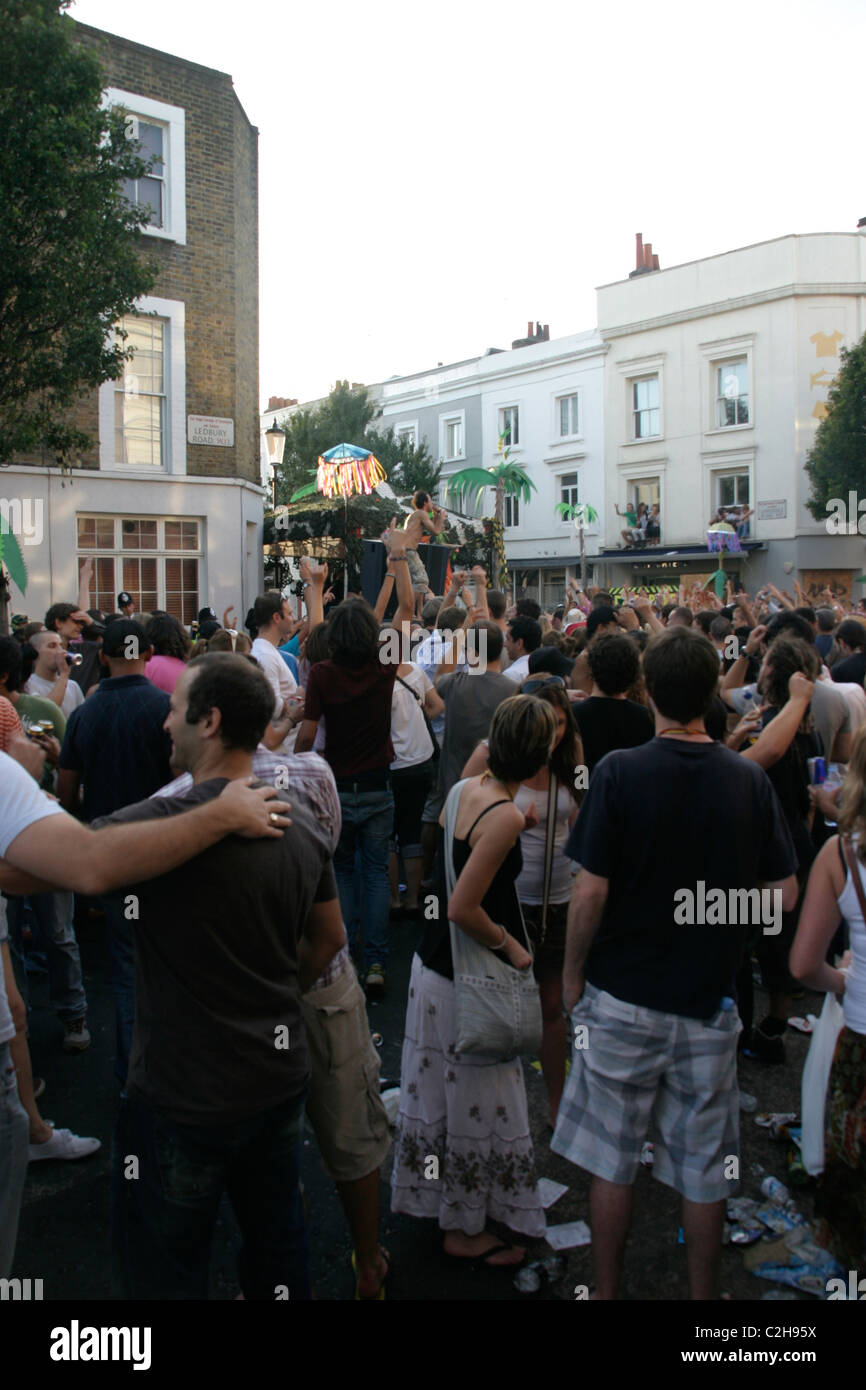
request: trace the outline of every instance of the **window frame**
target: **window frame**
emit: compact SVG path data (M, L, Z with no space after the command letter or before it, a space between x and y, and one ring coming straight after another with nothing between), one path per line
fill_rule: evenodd
M714 431L726 433L733 429L751 427L751 409L750 378L748 358L743 356L713 362L713 383ZM718 379L725 369L741 365L745 367L745 398L748 417L745 421L737 419L731 424L721 424L720 419L720 407L727 398L719 394L720 383ZM739 392L735 399L737 414L739 411L739 402L743 397Z
M504 529L509 530L514 529L520 526L520 499L516 496L510 494L506 494L503 499L503 525ZM508 519L510 513L511 520Z
M554 420L553 437L555 443L562 443L582 438L583 409L582 394L580 388L574 388L573 390L560 392L554 395ZM572 423L576 423L576 428L566 434L561 433L561 414L562 402L571 400L575 402L574 409L570 413L572 417Z
M625 359L614 364L625 386L625 390L621 400L624 411L623 418L623 435L619 447L631 450L650 444L656 444L665 439L665 389L664 382L666 353L654 353L645 357ZM633 390L635 382L657 376L659 392L659 435L634 438L633 432Z
M708 436L729 436L733 433L755 429L754 335L742 338L717 341L699 345L705 364L703 389L706 393L704 408L704 418L707 423L704 433ZM719 425L717 413L717 371L726 365L742 361L746 362L747 395L750 421L731 425Z
M88 558L98 561L111 561L114 568L111 602L113 606L117 594L131 587L125 582L124 563L129 561L153 559L156 565L156 590L158 606L167 608L166 563L171 560L194 561L197 566L197 585L195 591L197 613L205 584L204 563L206 557L205 534L205 517L152 514L146 515L132 509L128 512L109 514L90 511L77 512L75 516L75 541L76 561L79 571L83 561ZM142 522L156 523L156 546L152 548L123 547L123 523ZM166 542L165 528L168 523L196 523L198 531L197 547L193 549L169 547ZM81 544L79 540L79 525L80 521L93 521L98 535L99 526L110 522L114 529L113 545L109 548L97 545L90 547ZM98 587L93 596L95 601L100 593ZM180 593L187 592L182 586Z
M580 476L578 468L557 475L557 486L559 495L557 501L571 506L575 506L579 505L580 482ZM565 480L574 477L573 489L577 495L574 503L564 496ZM561 518L562 525L572 525L572 522L568 522ZM572 485L569 485L568 490L572 492Z
M162 330L160 337L161 382L159 390L140 391L137 386L132 390L127 389L127 383L138 381L135 368L136 358L125 364L123 376L115 379L114 386L115 422L115 460L118 467L139 469L164 473L167 443L168 406L167 387L167 368L168 321L157 316L127 315L125 319L139 319L146 324L159 324ZM149 400L158 402L159 462L149 464L136 461L131 462L117 458L117 419L118 397L142 396ZM126 442L126 421L120 430Z
M143 317L154 315L164 321L164 384L165 392L163 456L161 466L118 463L115 456L115 381L103 382L98 391L99 452L99 471L148 478L187 474L185 336L185 306L183 302L147 296L137 301L132 313Z
M661 383L660 373L655 371L628 378L629 397L630 440L634 443L644 443L651 440L659 440L662 436ZM641 383L656 382L658 401L656 406L638 407L636 403L636 389ZM654 410L658 416L658 429L655 433L641 434L635 433L636 421L637 417L644 414L651 414Z
M395 438L399 440L402 447L405 441L404 437L406 432L411 430L413 434L413 442L412 447L417 450L419 443L419 423L416 418L415 420L400 420L394 427L394 432Z
M163 154L165 207L163 228L147 225L141 229L145 235L185 245L187 238L185 173L185 109L119 88L109 87L102 94L103 105L123 108L130 116L163 126L166 131Z
M465 409L441 413L438 418L439 430L439 463L451 463L464 461L466 457L466 440ZM461 451L455 454L447 452L448 426L459 424L462 444Z
M516 437L502 445L502 449L508 449L513 450L521 447L520 432L520 402L516 401L497 405L496 423L497 427L496 431L497 445L504 437L503 415L507 412L514 412L514 422L516 426ZM496 448L497 455L501 452L500 447Z

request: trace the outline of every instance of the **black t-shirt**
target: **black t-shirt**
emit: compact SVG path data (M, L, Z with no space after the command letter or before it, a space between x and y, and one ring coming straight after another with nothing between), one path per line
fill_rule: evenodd
M861 649L834 664L831 669L831 675L834 682L845 682L863 685L866 677L866 651Z
M612 752L597 768L564 852L591 873L609 880L607 901L585 968L586 980L622 1000L663 1012L701 1019L715 1015L723 997L734 995L734 981L750 926L699 924L700 900L714 888L726 890L756 888L760 883L783 880L796 871L797 860L781 806L763 769L719 744L656 738L640 749ZM683 888L695 895L695 923L682 925L674 920Z
M275 1107L302 1092L309 1072L307 1044L302 1023L298 977L298 941L313 903L337 897L328 838L311 813L295 802L291 810L292 826L281 839L226 837L175 870L123 892L138 899L138 917L133 919L136 966L136 1012L128 1084L169 1120L186 1125L228 1124ZM118 811L100 824L130 823L179 814L220 794L228 779L216 778L197 784L184 796L151 799Z
M584 761L591 775L596 764L610 751L637 747L652 739L654 732L654 720L646 707L630 700L594 696L585 700L574 702L571 707L579 729L583 747Z

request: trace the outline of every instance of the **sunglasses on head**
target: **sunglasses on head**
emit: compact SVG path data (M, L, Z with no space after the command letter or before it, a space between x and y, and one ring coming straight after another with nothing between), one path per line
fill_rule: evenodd
M526 681L521 685L521 693L530 695L547 686L553 686L565 688L565 682L564 678L558 675L552 674L544 677L540 677Z

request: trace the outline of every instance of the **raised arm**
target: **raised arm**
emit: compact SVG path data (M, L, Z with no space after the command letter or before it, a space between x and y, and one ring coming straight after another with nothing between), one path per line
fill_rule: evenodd
M489 611L487 597L487 576L483 565L474 565L469 573L475 584L475 610L477 619L489 620Z
M809 708L815 685L802 673L796 671L789 679L789 700L761 733L756 743L742 752L741 756L758 763L765 771L780 760L792 742Z
M84 561L81 567L79 579L79 587L77 599L78 610L86 610L89 602L91 581L93 572L93 556L88 556Z

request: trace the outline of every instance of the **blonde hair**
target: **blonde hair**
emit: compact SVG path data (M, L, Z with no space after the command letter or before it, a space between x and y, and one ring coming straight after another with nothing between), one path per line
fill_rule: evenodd
M521 782L534 775L549 762L553 742L556 735L556 719L551 704L532 696L516 695L503 701L494 712L489 729L489 769L497 779L504 782Z
M841 834L859 838L857 853L861 861L866 862L866 726L861 726L854 737L849 755L848 772L843 783L839 805L838 826Z

